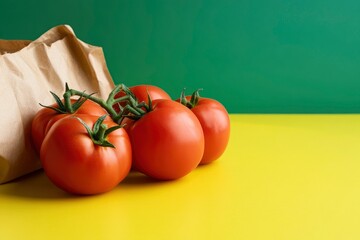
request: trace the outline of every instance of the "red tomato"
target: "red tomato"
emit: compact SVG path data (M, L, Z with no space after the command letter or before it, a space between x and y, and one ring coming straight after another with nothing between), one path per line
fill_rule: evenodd
M188 106L191 110L196 116L200 122L204 133L205 143L205 148L203 157L200 164L206 164L211 162L217 159L222 155L226 148L229 140L230 132L230 120L227 111L223 105L219 102L213 99L199 97L199 98L195 106ZM191 96L186 96L187 101L191 99ZM180 102L180 99L176 100Z
M68 116L68 114L63 114L56 111L52 109L43 107L45 108L40 109L37 113L33 119L32 124L32 128L31 132L33 145L37 153L41 153L40 152L41 145L49 128L58 120L64 117ZM108 113L100 106L94 102L90 100L86 100L76 112L78 114L87 114L95 116L102 116ZM57 108L58 106L56 103L50 106ZM73 99L72 102L76 102Z
M126 131L129 132L129 130L131 127L131 126L137 121L126 117L121 121L121 124Z
M107 192L119 184L127 175L131 167L131 146L129 138L125 130L121 128L110 133L106 138L115 148L97 145L92 140L85 128L77 118L70 116L58 120L48 132L43 142L41 149L40 157L45 173L54 184L65 191L75 194L95 194ZM74 115L80 117L91 129L98 117L86 115ZM114 122L105 119L104 123L108 126L116 126Z
M150 103L148 101L148 93L151 99L151 100L162 99L168 99L170 100L171 98L168 93L167 93L162 89L156 86L152 85L137 85L135 86L129 87L129 88L133 93L136 97L138 101L138 103L145 102L146 104ZM115 98L118 98L123 96L126 94L122 91L115 96ZM119 112L119 106L120 105L116 104L112 107L114 108L116 112ZM120 106L124 106L127 104L121 103Z
M180 178L190 173L193 169L197 167L202 157L204 149L204 138L201 126L195 115L188 109L184 106L174 101L170 100L159 99L152 101L153 109L134 122L128 130L133 150L133 166L139 171L151 177L161 180L170 180Z

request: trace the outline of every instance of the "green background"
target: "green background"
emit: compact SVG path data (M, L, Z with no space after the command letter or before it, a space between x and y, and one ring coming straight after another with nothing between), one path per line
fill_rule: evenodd
M245 0L241 1L193 0L161 1L157 0L99 1L92 0L30 1L0 1L0 39L35 39L50 28L62 24L69 24L74 30L77 36L85 42L103 47L109 70L115 82L130 85L145 83L157 85L169 92L172 97L176 98L185 86L189 93L198 88L203 88L202 95L215 98L224 104L230 113L359 113L360 104L360 1L356 0Z

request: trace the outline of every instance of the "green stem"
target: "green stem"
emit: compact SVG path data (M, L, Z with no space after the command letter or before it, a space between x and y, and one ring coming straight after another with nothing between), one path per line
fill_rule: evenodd
M99 127L99 129L95 136L94 135L94 139L102 142L105 138L105 134L107 129L107 126L105 124L101 124Z
M74 113L74 110L70 99L71 95L71 93L67 92L65 92L64 95L64 101L65 109L67 109L69 113Z
M92 130L80 117L75 117L85 128L89 136L94 144L105 147L110 147L115 148L115 146L107 140L107 136L112 132L122 127L122 126L119 125L108 128L107 127L103 122L107 115L106 115L99 117L97 121L95 123Z
M201 88L199 89L198 89L195 91L194 92L191 97L190 102L190 104L193 106L191 107L195 107L197 105L200 98L200 96L199 91L203 89Z
M122 84L120 84L116 86L110 93L106 102L109 104L110 104L110 102L114 100L117 93L119 93L124 87L124 85Z
M185 89L183 89L183 90L180 97L180 103L185 106L189 108L190 109L194 108L197 105L200 98L200 96L199 91L203 89L201 88L193 92L193 94L191 96L190 101L188 100L187 99L185 95Z
M75 95L85 99L89 99L99 105L106 110L114 122L120 124L125 117L131 116L137 119L151 110L152 107L144 103L139 104L137 99L135 95L123 84L119 84L111 91L106 101L100 98L95 97L91 93L90 95L80 91L73 89L66 88L66 92L64 93L64 97L66 102L70 102L70 97ZM120 104L120 102L126 102L127 103L125 107L121 108L119 113L116 112L114 108L113 109L114 104ZM125 95L116 99L116 95L122 91L126 94Z
M98 104L102 107L110 114L111 118L115 118L117 115L116 111L113 109L112 105L108 105L107 102L102 99L98 98L80 91L72 89L70 89L71 96L77 95L78 96L82 96Z

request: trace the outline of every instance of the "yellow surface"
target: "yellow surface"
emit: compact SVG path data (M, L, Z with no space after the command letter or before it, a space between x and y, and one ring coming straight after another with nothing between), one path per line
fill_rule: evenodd
M114 190L106 194L89 197L78 197L70 196L53 186L41 171L11 183L0 186L0 239L21 240L26 239L160 239L266 239L287 240L336 239L343 240L360 238L360 115L231 115L232 130L230 142L226 153L215 163L201 167L182 179L170 182L155 182L138 174L132 174Z

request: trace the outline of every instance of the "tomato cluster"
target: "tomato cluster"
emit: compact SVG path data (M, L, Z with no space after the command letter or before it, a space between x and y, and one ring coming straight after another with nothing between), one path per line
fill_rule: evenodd
M219 158L225 150L229 139L230 129L230 123L228 114L224 106L216 100L200 97L199 91L195 91L192 96L185 96L184 91L179 99L174 100L162 89L156 86L146 85L139 85L128 88L122 84L116 87L109 95L108 99L104 100L67 87L63 99L52 93L56 101L53 105L45 107L36 114L32 123L32 137L34 148L39 154L45 173L54 184L65 191L75 194L97 194L109 191L119 184L128 174L131 168L157 180L171 180L180 178L188 174L200 164L207 164ZM73 99L76 94L79 99Z

